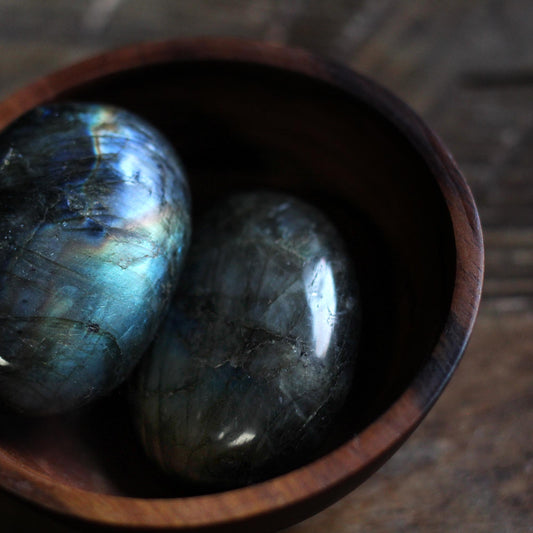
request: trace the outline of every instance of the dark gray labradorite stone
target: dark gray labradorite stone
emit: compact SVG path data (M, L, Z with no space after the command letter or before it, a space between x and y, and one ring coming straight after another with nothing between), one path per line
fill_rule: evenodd
M134 385L133 398L136 422L146 450L164 469L194 484L222 488L244 485L266 478L298 465L327 435L331 422L347 396L352 377L359 320L359 301L352 268L337 232L317 209L287 195L262 192L233 196L204 218L195 230L190 254L168 317L158 335L149 356L144 359Z
M189 240L190 226L189 192L181 166L170 144L155 129L133 114L110 106L91 104L57 104L37 108L20 119L0 135L0 405L28 414L53 413L75 408L111 390L126 378L152 339L172 293Z

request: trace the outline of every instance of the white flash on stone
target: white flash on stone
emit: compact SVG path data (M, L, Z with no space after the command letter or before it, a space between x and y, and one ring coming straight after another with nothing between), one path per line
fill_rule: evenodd
M312 326L315 345L315 352L317 357L321 358L325 357L330 344L331 338L336 321L336 308L337 308L335 284L331 267L325 258L321 258L316 264L309 268L304 272L307 302L312 316Z
M228 444L227 446L230 447L240 446L247 443L252 441L256 436L256 433L247 431L245 431L235 439L229 443Z

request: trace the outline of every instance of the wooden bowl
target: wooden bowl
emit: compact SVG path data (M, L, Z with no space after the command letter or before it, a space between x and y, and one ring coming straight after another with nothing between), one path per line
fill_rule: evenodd
M145 458L132 431L122 391L79 412L70 415L28 420L3 415L0 425L0 486L59 514L98 525L176 530L274 530L312 515L354 489L388 459L423 419L449 380L465 348L477 311L482 286L483 244L477 212L469 189L444 145L406 105L367 78L303 52L260 43L213 39L195 39L129 47L93 58L53 74L21 90L0 104L0 130L28 109L45 102L69 99L113 103L137 112L162 130L174 143L188 170L196 214L229 190L269 187L289 191L319 205L341 230L357 265L362 288L363 332L353 393L317 459L274 479L245 488L213 494L195 494L170 482Z

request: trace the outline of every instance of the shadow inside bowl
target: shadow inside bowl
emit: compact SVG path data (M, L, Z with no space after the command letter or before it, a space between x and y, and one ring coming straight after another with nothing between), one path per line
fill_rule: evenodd
M353 437L379 416L404 392L429 356L441 332L450 308L455 272L455 248L451 221L443 197L423 158L394 126L370 107L334 87L308 77L272 67L230 62L207 61L158 65L114 74L61 94L55 99L110 102L138 113L164 132L173 142L189 174L195 217L227 193L261 187L288 191L320 207L342 233L357 268L361 289L363 320L362 336L352 394L318 455L323 455ZM151 498L192 495L191 490L166 478L143 455L129 420L125 391L123 387L113 395L75 413L40 419L23 419L5 415L0 418L0 447L26 467L69 485L103 493Z

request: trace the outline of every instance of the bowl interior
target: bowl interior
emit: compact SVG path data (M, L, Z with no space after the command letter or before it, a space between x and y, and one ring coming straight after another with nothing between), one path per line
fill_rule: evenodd
M395 402L430 356L449 313L455 274L455 251L452 224L442 194L424 159L399 131L377 111L346 92L310 77L268 66L215 60L162 64L114 74L59 94L55 99L98 101L116 104L140 114L165 133L174 144L189 174L195 216L230 191L257 188L273 188L288 191L318 205L340 229L356 264L362 291L363 328L353 391L335 427L319 455L323 455L353 437ZM129 418L124 388L111 396L74 414L38 419L25 419L4 415L0 418L0 447L24 466L66 484L102 493L142 497L171 497L191 494L188 489L168 481L149 463L138 446Z

